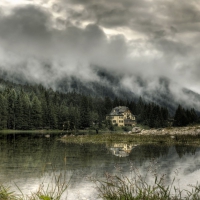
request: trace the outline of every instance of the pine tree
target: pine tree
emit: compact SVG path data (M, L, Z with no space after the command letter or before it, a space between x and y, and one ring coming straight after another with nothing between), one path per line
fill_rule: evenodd
M187 117L186 111L183 109L181 105L179 105L177 109L174 117L174 121L173 126L186 126L189 122L188 118Z
M15 129L21 130L22 129L23 119L24 121L23 116L23 109L21 97L20 93L17 97L16 101L15 102L15 111L14 109L15 115Z
M80 109L80 121L79 125L81 129L85 128L90 126L90 120L89 111L87 97L83 96L81 100Z
M137 114L138 115L142 113L144 107L144 103L141 97L140 97L137 103L136 115Z
M109 97L105 97L104 100L104 107L103 105L104 109L103 108L104 112L103 115L104 113L104 116L109 113L110 113L111 109L112 111L113 105L111 99Z
M65 104L63 102L59 108L58 113L58 128L61 129L66 129L67 131L68 127L67 119L68 115L68 111L67 106L63 105ZM67 126L66 128L66 124L67 122Z
M113 102L113 107L117 107L120 106L120 103L118 98L116 97Z
M198 117L193 107L190 111L191 115L191 123L194 123L198 121Z
M0 95L0 129L6 129L7 127L7 101L5 97L1 94Z
M27 130L30 128L30 113L31 105L30 100L27 94L23 92L21 97L22 107L22 119L23 119L22 123L21 127L22 125L22 129Z
M41 127L42 112L41 103L38 99L36 95L33 99L32 103L31 112L31 124L32 128L36 128L36 129Z
M57 121L56 108L55 107L51 102L48 107L48 118L49 126L47 127L50 127L52 129L56 129L57 127Z
M72 104L73 103L71 103L68 109L68 120L67 120L69 125L69 129L72 130L76 129L76 122L75 109Z
M16 119L15 112L15 104L17 96L17 95L14 89L10 90L8 90L7 93L8 94L7 101L8 117L7 121L7 125L8 129L15 129L15 123Z

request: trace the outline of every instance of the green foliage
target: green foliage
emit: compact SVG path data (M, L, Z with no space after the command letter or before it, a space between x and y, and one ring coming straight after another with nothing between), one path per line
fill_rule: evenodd
M147 103L149 104L144 103L142 99L140 98L138 102L136 107L137 109L138 114L137 118L137 122L142 124L145 125L149 126L151 128L156 128L165 127L167 126L168 118L168 111L166 108L162 107L159 106L153 103Z
M0 129L4 129L7 128L7 119L8 115L7 111L6 107L7 109L7 102L5 97L1 94L0 95L0 106L1 104L0 109Z
M174 117L174 121L173 126L179 126L177 127L184 126L185 126L189 124L194 123L198 121L198 117L194 109L189 110L185 110L180 104L177 109Z
M53 200L53 198L48 196L42 195L38 197L40 198L38 199L43 200Z
M125 126L121 128L123 129L122 130L126 131L127 132L132 130L132 127Z
M90 122L89 109L89 104L88 100L86 96L82 96L80 104L80 122L79 126L82 130L83 129L90 126Z
M114 126L111 121L112 120L106 120L105 122L106 126L110 131L114 131Z
M14 194L14 193L10 191L9 187L6 187L2 185L0 185L0 200L17 200L17 198Z
M31 109L31 127L35 129L39 128L41 125L42 116L42 112L41 103L37 97L36 95L33 99Z

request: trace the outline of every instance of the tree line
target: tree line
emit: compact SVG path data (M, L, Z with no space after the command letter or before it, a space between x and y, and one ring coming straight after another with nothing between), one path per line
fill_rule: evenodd
M112 99L108 97L98 97L81 94L75 92L62 93L48 89L40 85L14 85L12 84L7 87L0 88L0 129L14 129L18 130L41 129L64 129L66 130L83 129L90 127L95 127L99 129L103 127L109 128L111 124L105 121L106 115L110 113L113 108L119 106L127 106L136 117L137 122L148 126L152 128L156 128L168 126L169 113L167 108L159 106L154 103L147 103L142 99L129 101L125 99L120 99L118 98ZM185 110L180 105L175 115L174 126L181 126L186 124L195 122L198 118L194 110L195 109ZM188 116L186 120L184 115ZM181 123L179 122L181 118Z
M52 89L47 89L40 85L31 86L29 85L12 85L8 87L1 88L0 93L0 129L14 129L18 130L41 129L67 129L65 130L84 129L93 126L97 126L97 128L101 128L105 120L105 116L109 113L114 105L118 106L127 104L127 102L123 100L112 101L109 97L101 98L97 97L87 96L83 94L79 94L75 92L61 93L57 91L53 91Z
M180 105L179 105L175 113L174 119L173 126L187 126L188 124L195 123L199 121L199 118L197 114L194 109L195 108L189 109L185 109Z

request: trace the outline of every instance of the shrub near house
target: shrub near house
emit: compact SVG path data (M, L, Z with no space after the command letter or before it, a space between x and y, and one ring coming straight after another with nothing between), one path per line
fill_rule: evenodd
M113 125L124 126L131 126L135 125L136 122L135 117L131 112L128 107L124 106L121 106L113 108L111 112L106 116L106 120L111 120L111 121Z

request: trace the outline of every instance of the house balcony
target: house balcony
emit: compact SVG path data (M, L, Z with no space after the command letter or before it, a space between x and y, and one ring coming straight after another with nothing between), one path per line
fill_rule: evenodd
M125 119L124 121L124 125L127 126L132 126L136 124L136 121L134 120L129 119Z

